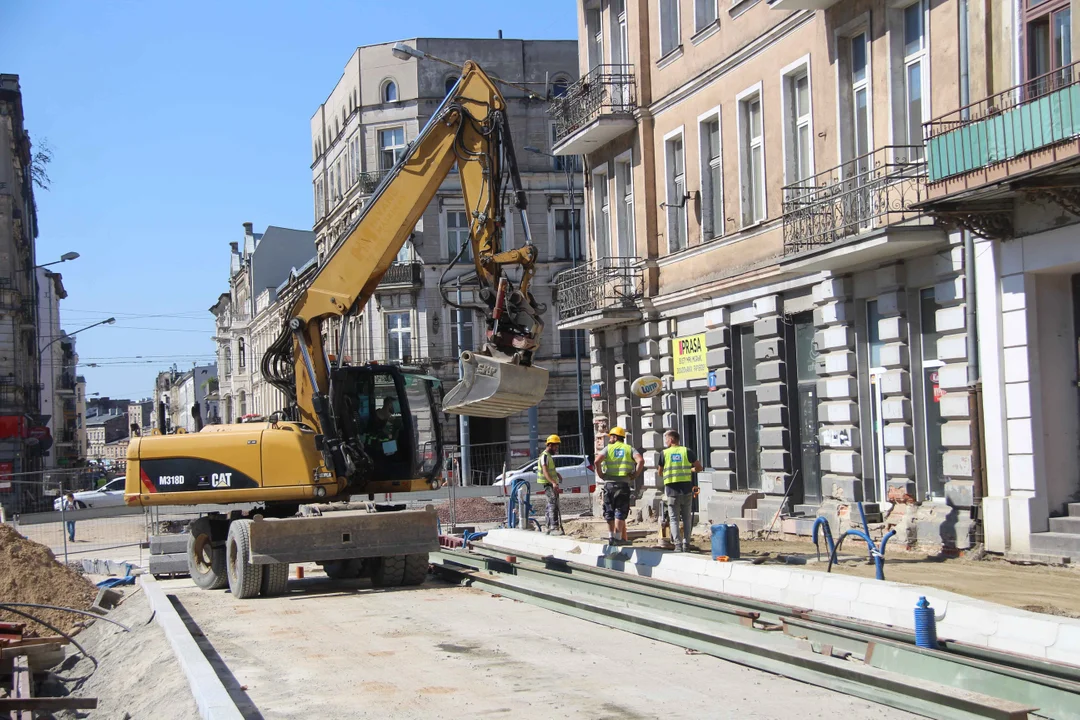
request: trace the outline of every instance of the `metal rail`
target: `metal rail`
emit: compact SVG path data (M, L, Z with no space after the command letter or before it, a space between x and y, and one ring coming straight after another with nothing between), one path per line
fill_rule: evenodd
M943 641L944 651L915 648L913 635L893 628L820 615L786 605L763 602L624 574L616 568L630 559L616 555L604 560L612 568L594 567L507 549L476 544L471 552L445 549L431 556L437 572L485 589L561 612L904 710L938 718L1027 718L1030 713L1049 718L1080 717L1080 669Z

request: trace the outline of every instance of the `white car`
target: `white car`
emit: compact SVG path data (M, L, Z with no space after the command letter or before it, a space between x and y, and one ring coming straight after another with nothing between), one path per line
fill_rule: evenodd
M73 493L77 509L116 506L123 506L126 478L122 476L113 479L103 486L94 490L81 491ZM54 510L60 511L63 500L62 495L54 500Z
M556 469L563 478L561 485L563 493L574 493L593 492L595 488L595 470L591 458L579 455L554 455ZM519 479L527 480L530 485L530 492L534 494L542 494L544 490L537 481L537 459L521 467L496 477L493 486L503 488L505 493L509 493L515 481Z

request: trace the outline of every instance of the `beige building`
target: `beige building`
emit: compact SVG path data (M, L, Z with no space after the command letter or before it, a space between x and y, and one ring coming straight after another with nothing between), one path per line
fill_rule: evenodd
M392 166L432 116L461 73L435 60L397 59L391 54L392 43L357 48L346 64L341 78L311 119L312 173L316 242L320 259L338 242L363 209L384 173ZM423 365L449 385L456 380L459 350L477 347L485 329L481 320L462 314L463 343L457 347L458 314L439 296L438 280L467 237L467 217L456 172L448 176L365 309L347 323L344 354L350 362L376 360ZM574 333L556 330L551 281L555 274L572 265L571 204L562 159L526 151L528 146L548 153L555 126L546 112L547 100L526 98L518 89L503 87L518 160L528 198L530 231L542 257L533 287L537 299L548 306L548 327L537 362L552 372L548 395L532 417L527 412L506 421L472 418L468 421L472 444L508 443L514 456L529 455L536 437L555 432L567 436L566 452L576 451L578 426ZM569 41L421 38L403 41L427 53L457 63L475 59L487 73L530 85L538 96L560 93L576 74L576 43ZM462 272L455 267L446 275L452 284L462 277L462 300L471 300L469 261ZM524 236L519 217L508 218L505 245L521 243ZM457 422L450 417L444 425L447 441L456 442ZM330 331L331 352L337 352L340 339L336 328ZM582 199L579 185L576 204L579 217ZM582 357L588 351L580 334Z
M578 4L580 79L552 104L556 155L584 155L589 264L558 277L560 329L589 329L597 435L617 423L628 427L647 458L645 502L653 501L663 430L677 427L708 469L700 475L702 519L760 529L782 508L790 517L783 529L807 535L818 513L837 523L862 500L871 519L882 513L906 543L967 546L974 538L975 475L969 394L964 235L925 216L926 176L923 123L961 103L957 2L796 0L721 2L714 0L588 0ZM661 377L663 393L643 401L630 395L630 383L642 374Z

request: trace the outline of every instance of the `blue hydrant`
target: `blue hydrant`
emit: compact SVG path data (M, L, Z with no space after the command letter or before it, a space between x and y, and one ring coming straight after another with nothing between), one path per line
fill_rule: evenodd
M921 648L937 649L938 645L936 631L936 620L934 610L930 606L925 596L920 596L914 611L916 645Z

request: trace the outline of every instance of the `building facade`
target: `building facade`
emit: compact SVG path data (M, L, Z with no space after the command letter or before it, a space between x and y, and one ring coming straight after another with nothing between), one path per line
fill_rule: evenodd
M152 427L153 403L149 398L136 402L129 403L127 410L129 430L131 434L149 434Z
M102 463L116 461L116 443L121 440L126 441L128 437L127 420L127 414L123 412L111 412L87 418L86 423L86 430L88 447L87 459L92 462ZM122 460L126 455L119 456Z
M571 225L580 230L581 189L572 203L562 159L527 151L527 147L549 153L553 129L543 96L561 92L576 74L576 46L572 41L466 40L420 38L404 41L424 52L459 64L472 58L489 74L529 85L540 99L526 97L520 90L503 86L518 161L529 204L529 230L541 254L532 291L548 309L547 328L536 363L552 373L547 396L531 418L527 412L506 421L471 417L467 422L472 445L507 444L516 457L535 451L536 437L554 432L567 436L564 452L577 451L579 393L575 373L575 336L585 355L582 334L556 332L551 278L573 264L581 244L571 237ZM423 128L461 74L435 60L395 59L389 43L358 48L347 62L342 77L311 119L312 173L316 242L320 262L343 239L382 179ZM350 362L384 361L421 365L450 385L456 381L459 352L478 347L484 331L483 322L466 311L460 315L441 297L437 283L468 238L468 219L456 170L447 177L365 308L346 322L344 339L335 327L328 332L329 347ZM461 300L472 301L472 266L467 255L445 275L452 285L461 280ZM524 236L519 217L508 218L504 246L521 245ZM452 418L442 424L448 443L457 442L458 423ZM460 323L463 342L457 343Z
M67 297L61 275L39 267L36 271L37 291L37 342L39 350L41 388L40 401L40 414L49 432L45 439L44 462L46 469L74 466L80 458L77 436L77 417L75 397L78 356L75 351L75 338L67 336L61 327L59 302Z
M588 0L578 4L580 79L552 104L557 156L584 155L589 263L558 278L560 329L589 329L596 441L614 423L629 427L647 462L641 505L654 510L663 430L677 429L702 460L700 517L762 530L782 511L786 532L808 534L817 515L830 517L834 533L861 501L872 520L881 519L908 545L968 547L975 539L975 438L970 409L964 234L925 212L927 185L923 126L934 114L960 106L959 3L823 0L724 3L713 0ZM662 394L641 400L629 393L631 381L646 374L662 379Z
M185 432L194 432L198 429L195 415L197 405L201 425L210 424L213 417L217 414L216 409L207 402L207 398L217 380L217 365L196 366L173 380L169 392L169 416L172 432L182 428Z

